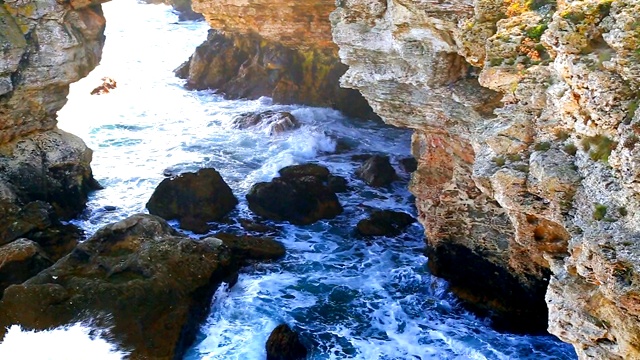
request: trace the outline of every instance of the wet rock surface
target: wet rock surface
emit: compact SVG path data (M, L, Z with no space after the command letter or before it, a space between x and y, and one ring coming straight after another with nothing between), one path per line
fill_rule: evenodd
M470 303L485 307L502 317L502 325L519 318L540 330L547 328L563 340L573 344L580 358L626 359L640 357L638 292L639 287L638 204L638 98L640 60L634 52L640 38L632 24L637 22L640 5L632 0L538 1L530 2L491 0L431 2L405 2L381 0L357 0L339 3L331 16L334 39L340 48L340 57L350 67L342 79L343 85L360 90L385 123L414 129L412 152L419 163L410 183L421 223L425 226L431 270L449 280L455 293ZM546 318L545 291L549 324L534 320ZM485 274L470 283L469 274Z
M357 227L358 234L369 236L392 236L399 235L408 226L415 222L417 220L407 213L388 210L375 210L369 217L358 222Z
M331 38L329 14L335 7L334 2L325 0L319 2L300 1L269 2L254 0L241 2L234 0L215 1L195 0L192 8L204 15L212 29L206 41L198 47L188 62L177 70L178 76L186 79L189 87L197 89L214 88L229 98L247 98L254 99L264 96L271 97L276 103L309 105L335 108L350 116L365 118L378 118L358 91L340 87L339 79L347 69L339 60L336 47Z
M252 127L257 127L265 130L270 135L275 135L287 131L288 131L300 128L300 123L290 112L284 112L267 111L259 113L247 113L239 115L233 119L232 124L233 128L244 129Z
M381 187L390 185L393 181L397 180L397 175L395 169L391 166L390 161L388 156L375 155L371 156L367 156L363 163L356 171L356 175L370 185L376 187Z
M191 230L198 233L205 233L209 230L205 223L220 220L236 207L238 201L231 189L214 168L200 170L195 173L185 173L175 177L164 179L155 190L146 206L150 213L168 220L173 219L178 219L184 229Z
M280 324L272 332L269 337L266 344L267 356L267 360L301 360L306 359L307 353L308 352L304 345L300 341L298 336L287 324Z
M260 259L271 258L266 252L254 254L250 251L235 252L223 244L222 240L212 237L196 240L180 235L158 216L139 214L102 228L94 236L77 246L71 254L22 284L8 287L0 303L0 335L4 335L7 325L18 324L28 329L46 329L89 319L95 326L107 328L114 339L125 349L131 349L131 359L179 359L195 337L199 324L207 315L212 295L223 280L236 273L241 263L255 255ZM265 245L269 240L261 239L261 248L277 247L277 243Z
M0 300L5 289L10 285L22 283L53 264L53 262L46 254L38 244L33 241L26 239L19 239L6 245L0 247Z
M342 213L343 209L335 193L327 187L325 182L329 175L329 171L325 168L314 164L307 164L288 167L281 170L281 177L274 178L271 182L263 182L253 185L246 196L251 210L256 214L265 218L278 221L288 221L294 224L304 225L313 223L321 219L331 219Z

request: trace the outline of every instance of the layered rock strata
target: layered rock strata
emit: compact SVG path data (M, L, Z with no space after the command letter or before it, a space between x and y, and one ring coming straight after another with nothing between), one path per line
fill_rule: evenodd
M350 68L341 80L344 86L360 90L375 110L387 123L414 129L413 154L420 161L411 183L421 222L425 225L432 271L450 280L452 289L464 299L496 315L497 324L525 330L538 329L547 325L547 305L549 310L548 330L574 345L581 358L640 359L640 243L637 239L640 228L638 193L640 116L638 109L640 77L640 3L631 0L531 1L517 0L435 1L399 0L348 0L339 2L337 10L331 15L334 39L340 47L340 57Z
M332 42L330 24L328 18L331 11L335 8L334 1L286 1L282 2L259 0L242 1L228 0L219 1L195 0L192 5L194 10L203 14L212 28L206 41L198 47L190 59L176 71L178 76L187 79L187 86L196 89L215 89L230 98L247 98L254 99L264 96L271 97L277 103L332 107L352 116L361 117L377 117L357 90L340 88L339 79L348 68L340 62L337 53L339 48Z
M37 242L54 262L74 247L80 234L73 226L59 224L59 218L70 218L84 209L88 192L99 187L93 178L90 165L92 154L81 139L56 128L56 113L66 102L69 84L87 75L99 62L104 42L103 34L105 23L99 1L76 1L60 2L47 0L43 1L3 1L0 5L0 48L3 56L0 60L0 244L6 244L24 236Z

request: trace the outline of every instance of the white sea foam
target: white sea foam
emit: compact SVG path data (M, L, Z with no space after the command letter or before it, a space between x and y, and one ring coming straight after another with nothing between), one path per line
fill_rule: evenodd
M0 345L0 359L41 360L84 360L88 359L97 360L121 360L129 353L120 350L104 339L93 330L81 324L75 324L66 327L45 331L26 331L16 325L10 327L3 341Z

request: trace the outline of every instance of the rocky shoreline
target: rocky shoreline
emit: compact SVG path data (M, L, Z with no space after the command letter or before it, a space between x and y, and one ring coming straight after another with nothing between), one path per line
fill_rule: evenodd
M413 129L413 154L418 162L410 185L426 235L431 271L449 281L454 292L477 310L493 317L495 326L513 331L550 331L575 347L580 358L640 358L640 300L637 179L640 68L638 56L640 5L630 0L537 1L533 2L492 0L433 2L370 0L314 3L253 0L247 2L195 0L192 7L213 26L208 39L178 72L192 88L215 88L232 98L272 97L277 102L333 107L357 117L373 117L373 111L389 124ZM79 230L60 221L76 216L85 206L89 192L99 188L90 171L91 151L79 138L56 129L56 112L65 104L69 84L88 74L100 62L105 21L98 1L47 2L47 7L28 2L5 1L0 8L1 43L6 55L0 65L0 257L12 259L0 273L2 326L17 322L37 329L67 323L84 310L114 313L114 324L105 320L103 327L130 328L106 299L120 291L130 304L149 302L156 317L172 327L154 334L172 339L163 345L131 333L121 338L122 344L140 352L133 356L177 357L193 339L193 329L203 317L203 309L220 282L230 279L245 259L278 257L273 253L259 255L234 240L211 238L197 242L177 234L162 219L140 214L105 228L79 245ZM337 215L342 210L334 204L329 179L321 175L286 176L256 187L249 197L281 188L290 193L313 194L323 199L303 208L311 218L275 215L269 204L255 200L252 210L268 218L303 223ZM163 284L172 275L141 261L142 253L165 259L167 247L180 252L176 258L210 257L197 274L175 274L200 279L168 294L149 289L159 302L150 301L137 290L123 290L122 283ZM393 233L410 220L401 215L373 213L371 217ZM206 223L219 218L173 214L185 228L206 230ZM364 222L362 235L375 234L381 229ZM97 286L94 292L77 291L77 286L86 282ZM178 301L188 305L166 312L166 306ZM43 314L44 306L58 308L57 313ZM377 162L368 158L366 168L375 167ZM373 186L378 179L361 176ZM88 276L66 276L77 270ZM15 310L27 305L29 313Z

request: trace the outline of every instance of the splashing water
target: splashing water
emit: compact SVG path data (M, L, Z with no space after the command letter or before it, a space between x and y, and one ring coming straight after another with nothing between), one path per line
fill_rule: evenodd
M118 360L127 356L128 352L121 351L101 337L101 333L85 325L79 324L74 324L66 327L40 332L26 331L16 325L10 327L0 347L0 359L75 360L86 360L89 353L92 360Z
M108 22L103 61L86 79L72 85L68 105L59 113L60 127L83 138L94 151L93 167L95 176L106 188L91 195L87 210L73 222L91 234L100 227L144 210L145 203L167 170L176 173L214 166L230 185L241 202L231 218L252 217L243 196L254 183L271 179L285 165L313 161L326 166L335 174L347 178L353 191L338 196L346 211L337 218L307 226L278 225L281 234L276 238L287 246L287 256L278 262L252 265L244 269L237 284L231 289L222 287L216 292L210 314L186 359L265 359L264 344L272 328L285 321L297 331L310 351L310 359L574 359L573 349L550 336L526 336L497 333L484 321L463 310L442 280L430 276L424 251L423 229L415 223L399 238L360 239L353 232L356 222L366 216L368 208L391 209L415 214L412 196L406 191L409 175L399 170L402 179L389 188L372 189L352 175L359 164L351 156L366 153L387 153L394 164L409 154L410 132L371 122L351 120L330 109L275 105L268 99L228 101L210 91L187 91L172 72L206 36L207 23L179 22L167 6L138 4L128 0L117 0L103 5ZM62 336L79 342L68 349L86 357L86 347L91 347L91 354L122 357L100 339L93 339L85 328L75 326L43 333L22 332L13 328L0 349L0 354L12 354L14 341L61 341ZM236 130L231 127L232 118L240 113L261 110L289 110L303 124L300 129L271 137L261 129ZM119 86L109 94L97 96L88 95L104 75L114 78ZM73 354L49 359L74 359ZM237 229L237 223L218 228Z

